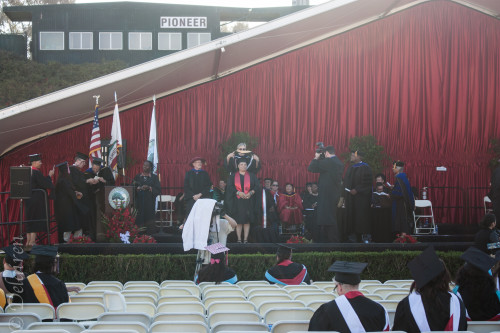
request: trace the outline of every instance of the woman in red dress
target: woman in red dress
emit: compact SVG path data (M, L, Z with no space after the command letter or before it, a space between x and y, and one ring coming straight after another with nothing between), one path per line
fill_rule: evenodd
M302 200L299 194L295 193L293 184L287 182L285 189L285 193L279 196L278 203L278 208L280 216L280 220L284 223L291 225L295 225L303 223L303 209Z

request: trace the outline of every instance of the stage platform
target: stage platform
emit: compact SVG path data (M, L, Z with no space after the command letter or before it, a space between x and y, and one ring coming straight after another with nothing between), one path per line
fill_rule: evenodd
M375 243L364 244L362 243L321 243L299 244L288 244L298 252L329 252L333 251L354 252L382 252L387 250L400 251L421 251L432 245L439 251L464 251L474 243L471 240L457 239L457 235L453 235L449 236L445 235L427 236L426 241L413 244ZM106 255L129 254L196 254L195 250L184 252L182 243L135 244L100 243L90 244L63 244L59 245L59 253L75 255ZM236 243L228 243L227 247L231 249L231 254L254 254L258 253L267 254L272 254L276 253L276 244L270 243L250 243L246 244Z

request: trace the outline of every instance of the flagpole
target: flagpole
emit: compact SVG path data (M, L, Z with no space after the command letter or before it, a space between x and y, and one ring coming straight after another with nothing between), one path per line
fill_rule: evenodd
M155 112L155 125L156 139L156 143L158 147L158 123L157 119L158 117L158 113L156 109L156 97L154 94L153 99L154 106ZM157 174L159 179L160 185L161 183L161 177L159 167L159 153L158 156L158 162L156 167L157 169Z

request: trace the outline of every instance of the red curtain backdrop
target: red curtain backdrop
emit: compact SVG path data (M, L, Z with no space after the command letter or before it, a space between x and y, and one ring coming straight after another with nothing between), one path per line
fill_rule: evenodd
M314 142L321 141L333 145L341 153L346 151L350 137L373 134L392 156L407 163L406 171L413 186L456 187L488 187L490 178L488 142L491 137L500 137L499 121L500 99L500 20L447 1L434 1L417 6L378 21L257 65L221 79L180 92L157 101L157 113L161 178L163 187L181 187L189 159L196 155L206 156L213 183L217 181L217 168L220 164L218 145L227 139L232 132L247 131L261 140L257 151L264 164L259 176L277 178L282 185L288 181L300 186L317 177L307 172L307 167L314 154ZM71 159L76 151L88 151L91 127L91 123L25 145L4 156L0 162L2 192L9 190L9 166L27 162L27 155L36 152L44 155L44 174L55 163ZM152 102L121 113L122 135L128 144L128 153L136 162L126 171L131 178L139 171L147 151ZM453 189L431 189L429 195L435 206L457 206L470 205L481 206L486 190L464 191ZM447 208L435 210L438 223L475 224L482 215L481 208L468 212L462 209ZM100 120L102 137L110 136L112 116ZM17 219L16 210L11 208L8 219ZM436 172L436 166L447 166L448 172ZM393 183L393 175L388 168L389 181Z

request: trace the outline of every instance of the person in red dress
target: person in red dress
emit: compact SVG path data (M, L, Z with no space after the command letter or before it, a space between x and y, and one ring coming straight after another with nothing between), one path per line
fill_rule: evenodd
M278 209L280 216L280 220L284 223L291 225L295 225L303 223L303 209L302 200L299 194L295 193L293 184L287 183L285 188L285 192L279 196L278 203Z

